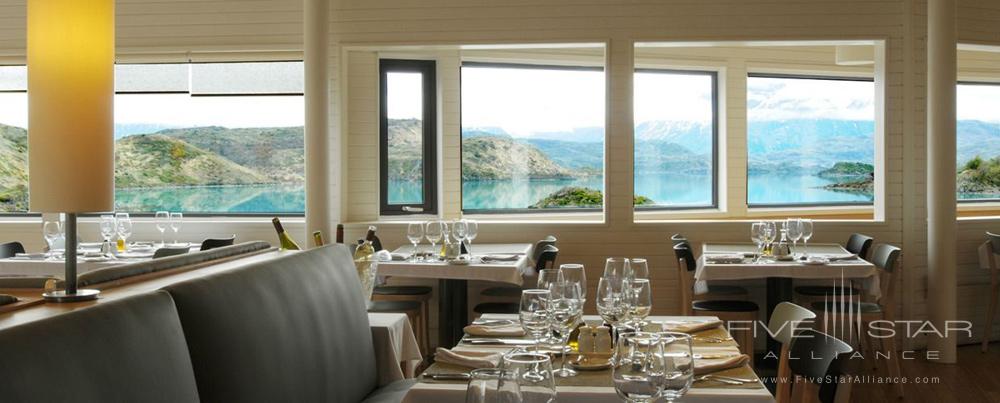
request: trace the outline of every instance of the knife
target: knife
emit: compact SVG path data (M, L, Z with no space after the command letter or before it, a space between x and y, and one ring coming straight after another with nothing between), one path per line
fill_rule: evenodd
M462 342L475 345L534 345L537 343L533 340L515 339L482 338L464 338Z
M739 357L741 354L695 354L692 356L696 359L715 359L730 358Z
M425 374L424 376L430 378L434 380L447 380L466 381L470 379L470 374L466 373L459 373L447 374L441 373L443 374Z

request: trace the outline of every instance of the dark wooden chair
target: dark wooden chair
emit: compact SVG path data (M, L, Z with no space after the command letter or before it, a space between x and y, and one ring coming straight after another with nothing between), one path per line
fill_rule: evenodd
M418 342L425 354L429 354L429 326L428 321L430 316L429 305L433 292L433 288L429 286L405 285L385 285L383 286L376 286L373 290L372 299L375 303L375 309L392 309L392 304L382 306L378 305L383 302L405 302L408 304L395 306L405 309L399 312L408 313L412 308L412 302L419 304L419 314L410 318L413 322L414 328Z
M17 241L13 241L1 244L0 245L0 258L8 258L16 256L16 254L21 253L25 253L25 249L21 243Z
M687 238L676 234L670 238L674 244L674 251L675 255L678 260L678 273L680 284L688 284L681 291L681 312L690 316L691 303L694 299L693 294L693 276L697 266L697 262L693 254L693 250ZM706 293L698 295L698 299L711 300L720 300L745 299L748 294L748 290L744 287L729 285L709 285ZM686 248L688 252L680 252L676 249L679 246ZM681 257L685 258L682 263Z
M479 295L483 297L503 299L507 301L497 301L483 302L476 305L472 310L478 314L498 314L502 313L513 314L519 312L519 302L523 288L512 286L498 286L485 289ZM531 261L535 263L533 269L535 274L544 269L557 267L555 264L559 250L556 246L557 240L555 236L550 235L537 242L532 251Z
M809 306L815 302L826 299L838 299L849 298L861 295L861 290L853 286L848 288L846 287L820 286L813 285L809 286L796 286L794 289L796 301L802 305ZM863 259L867 259L869 250L873 244L874 238L863 234L855 233L850 236L844 248L849 252L854 254Z
M830 335L811 329L804 329L793 338L789 350L791 357L804 357L799 359L789 360L789 368L791 375L791 400L777 400L778 403L792 402L801 403L819 402L823 403L846 402L850 401L851 382L838 383L840 377L846 374L845 368L846 364L854 350L850 345Z
M227 237L221 238L208 238L204 240L201 244L200 251L204 251L226 246L230 246L234 244L235 239L236 235L234 234Z

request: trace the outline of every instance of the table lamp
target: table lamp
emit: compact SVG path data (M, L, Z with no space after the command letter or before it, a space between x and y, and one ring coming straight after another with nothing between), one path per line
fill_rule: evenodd
M27 54L29 118L28 122L29 210L38 213L65 213L65 290L44 293L44 299L55 302L70 302L97 298L99 290L78 290L76 269L77 231L77 214L114 211L114 65L115 51L114 0L27 0Z

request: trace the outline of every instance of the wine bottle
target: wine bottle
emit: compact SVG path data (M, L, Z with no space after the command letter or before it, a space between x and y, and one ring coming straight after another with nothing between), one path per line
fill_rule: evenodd
M301 249L297 244L286 232L280 222L279 218L276 217L272 219L272 222L278 235L280 245L280 249L285 250L299 250Z
M324 245L324 242L321 231L316 231L312 233L313 237L313 238L315 246L319 247Z
M365 295L366 299L370 298L374 287L375 276L375 272L372 267L375 259L374 257L375 251L373 244L375 237L374 227L370 227L368 231L365 240L356 248L354 255L354 261L361 285L363 294Z
M335 237L336 243L341 244L345 243L344 242L344 228L343 224L338 224L336 228L336 233Z
M376 226L369 226L368 232L369 232L371 238L372 246L376 252L383 250L382 244L379 238L375 234L376 230ZM365 238L368 239L368 237Z

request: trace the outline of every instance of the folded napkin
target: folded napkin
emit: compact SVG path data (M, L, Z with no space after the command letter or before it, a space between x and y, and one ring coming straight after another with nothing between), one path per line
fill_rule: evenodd
M705 257L706 262L723 264L742 263L743 261L743 254L712 254L710 255L706 254Z
M683 323L679 324L673 323L667 323L665 326L666 330L674 332L685 333L694 333L706 330L714 329L724 324L721 320L714 320L710 321L693 323Z
M393 261L404 261L408 259L411 255L410 254L396 253L391 253L392 262Z
M829 255L823 255L830 261L840 261L855 260L859 257L855 254L831 254Z
M695 375L701 375L723 370L740 367L748 363L750 358L746 353L732 357L719 359L695 359L694 366Z
M473 324L465 327L464 332L469 335L483 337L520 337L525 335L523 328L518 324L488 326L484 325Z
M498 366L501 358L501 353L475 352L461 352L461 353L438 347L435 356L435 362L448 364L471 368L494 368Z
M518 260L522 256L518 254L488 254L490 255L485 255L480 258L484 262L496 261L501 262L513 262Z

